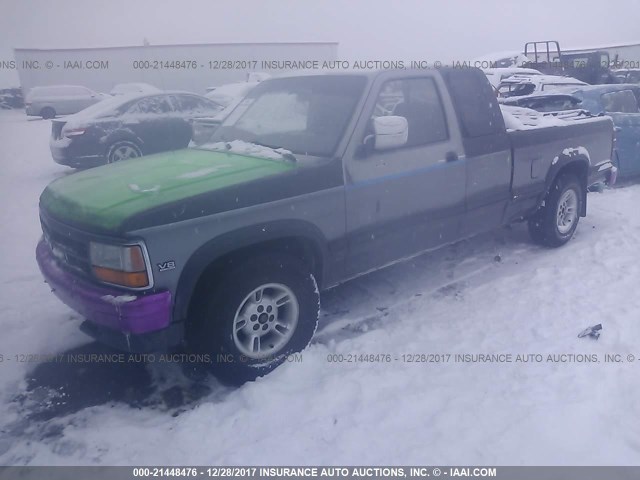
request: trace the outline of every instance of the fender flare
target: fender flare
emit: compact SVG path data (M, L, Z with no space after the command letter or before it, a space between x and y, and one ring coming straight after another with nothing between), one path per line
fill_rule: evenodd
M569 171L573 172L578 176L582 186L582 204L580 216L586 216L588 183L590 160L588 151L581 146L581 149L575 148L566 149L559 155L554 158L547 174L545 181L544 193L540 202L544 201L559 174Z
M311 245L319 262L318 269L322 278L326 275L324 271L327 267L328 252L326 239L318 227L311 223L303 220L277 220L245 227L223 234L208 241L196 250L189 258L180 274L175 294L175 301L173 311L173 317L174 321L182 322L187 320L189 306L191 302L193 293L202 275L211 264L224 256L244 248L257 247L263 243L294 238L306 241Z

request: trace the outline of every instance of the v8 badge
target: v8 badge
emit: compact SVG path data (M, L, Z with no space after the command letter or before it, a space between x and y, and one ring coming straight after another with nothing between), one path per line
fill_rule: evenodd
M175 269L175 261L171 260L163 262L157 264L159 271L162 272Z

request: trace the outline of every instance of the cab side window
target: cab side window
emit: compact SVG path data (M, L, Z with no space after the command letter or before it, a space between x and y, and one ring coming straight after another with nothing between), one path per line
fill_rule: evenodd
M413 147L448 140L448 132L445 114L441 99L434 81L429 78L411 78L413 79L393 80L385 83L382 88L377 100L373 115L375 117L390 115L405 117L408 124L408 140L405 147Z

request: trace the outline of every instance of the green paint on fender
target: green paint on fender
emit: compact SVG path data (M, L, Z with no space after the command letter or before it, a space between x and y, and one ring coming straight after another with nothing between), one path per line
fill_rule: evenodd
M115 229L128 217L149 209L222 188L294 169L296 164L223 152L189 149L148 156L91 169L56 180L47 186L40 198L41 206L60 220L105 229Z

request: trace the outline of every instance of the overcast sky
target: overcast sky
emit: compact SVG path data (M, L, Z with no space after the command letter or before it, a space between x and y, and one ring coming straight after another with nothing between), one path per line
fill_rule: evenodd
M100 46L140 45L146 37L151 44L283 41L338 41L340 58L386 60L405 59L444 60L457 59L464 60L495 51L519 50L527 40L557 39L564 48L617 43L640 42L640 0L388 0L129 0L92 1L88 0L0 0L0 60L12 59L12 48L70 48Z

